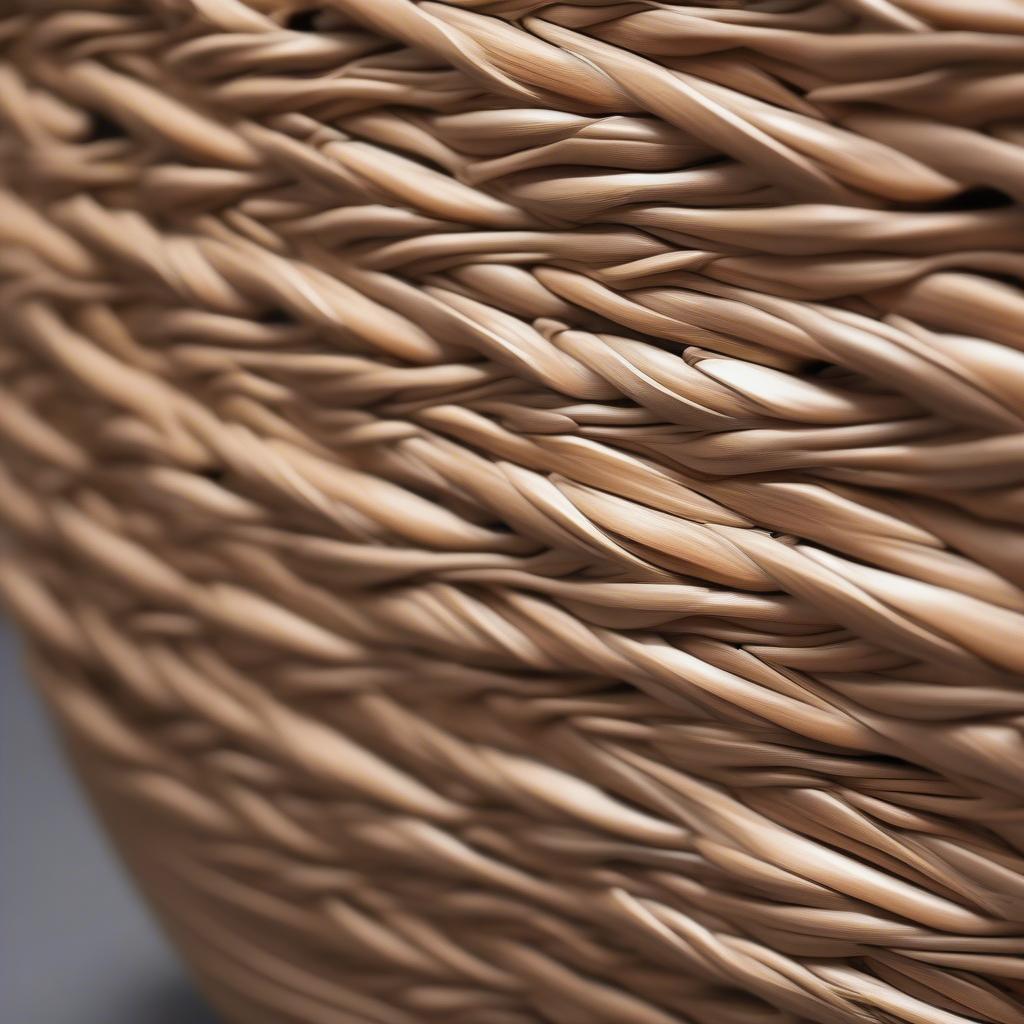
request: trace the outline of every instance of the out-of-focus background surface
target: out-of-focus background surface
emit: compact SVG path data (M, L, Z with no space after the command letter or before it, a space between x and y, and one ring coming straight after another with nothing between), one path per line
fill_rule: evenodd
M0 618L0 1020L5 1024L215 1024L215 1019L197 995L163 936L158 932L92 818L60 752L54 729L24 676L14 633Z

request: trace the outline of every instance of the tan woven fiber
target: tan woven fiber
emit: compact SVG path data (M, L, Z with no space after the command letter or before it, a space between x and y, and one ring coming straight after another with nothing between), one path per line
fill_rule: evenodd
M1016 0L791 0L532 4L526 0L330 0L320 9L262 0L29 0L0 20L0 515L9 541L0 564L0 593L29 640L33 669L115 841L216 1007L235 1024L1023 1024L1024 995L1024 4Z

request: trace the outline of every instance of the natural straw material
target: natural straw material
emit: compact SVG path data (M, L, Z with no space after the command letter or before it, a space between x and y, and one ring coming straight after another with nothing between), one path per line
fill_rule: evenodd
M0 513L11 541L0 589L30 638L35 670L117 842L217 1007L238 1024L869 1024L1021 1024L1024 1008L1024 9L1019 0L791 0L556 4L331 0L320 10L258 0L31 0L2 20Z

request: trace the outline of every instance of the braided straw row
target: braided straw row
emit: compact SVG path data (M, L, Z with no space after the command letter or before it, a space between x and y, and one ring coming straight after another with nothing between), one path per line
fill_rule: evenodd
M1016 0L791 0L532 4L525 0L334 0L314 11L274 0L36 0L0 22L2 388L0 514L16 544L0 570L0 591L33 640L33 664L119 844L218 1008L244 1024L797 1024L1024 1022L1024 542L1024 7Z

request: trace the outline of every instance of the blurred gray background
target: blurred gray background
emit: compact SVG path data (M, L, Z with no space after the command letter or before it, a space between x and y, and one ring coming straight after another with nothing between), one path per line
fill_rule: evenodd
M214 1018L196 994L167 943L151 921L95 825L61 755L50 720L23 676L15 635L0 618L0 1020L5 1024L215 1024Z

